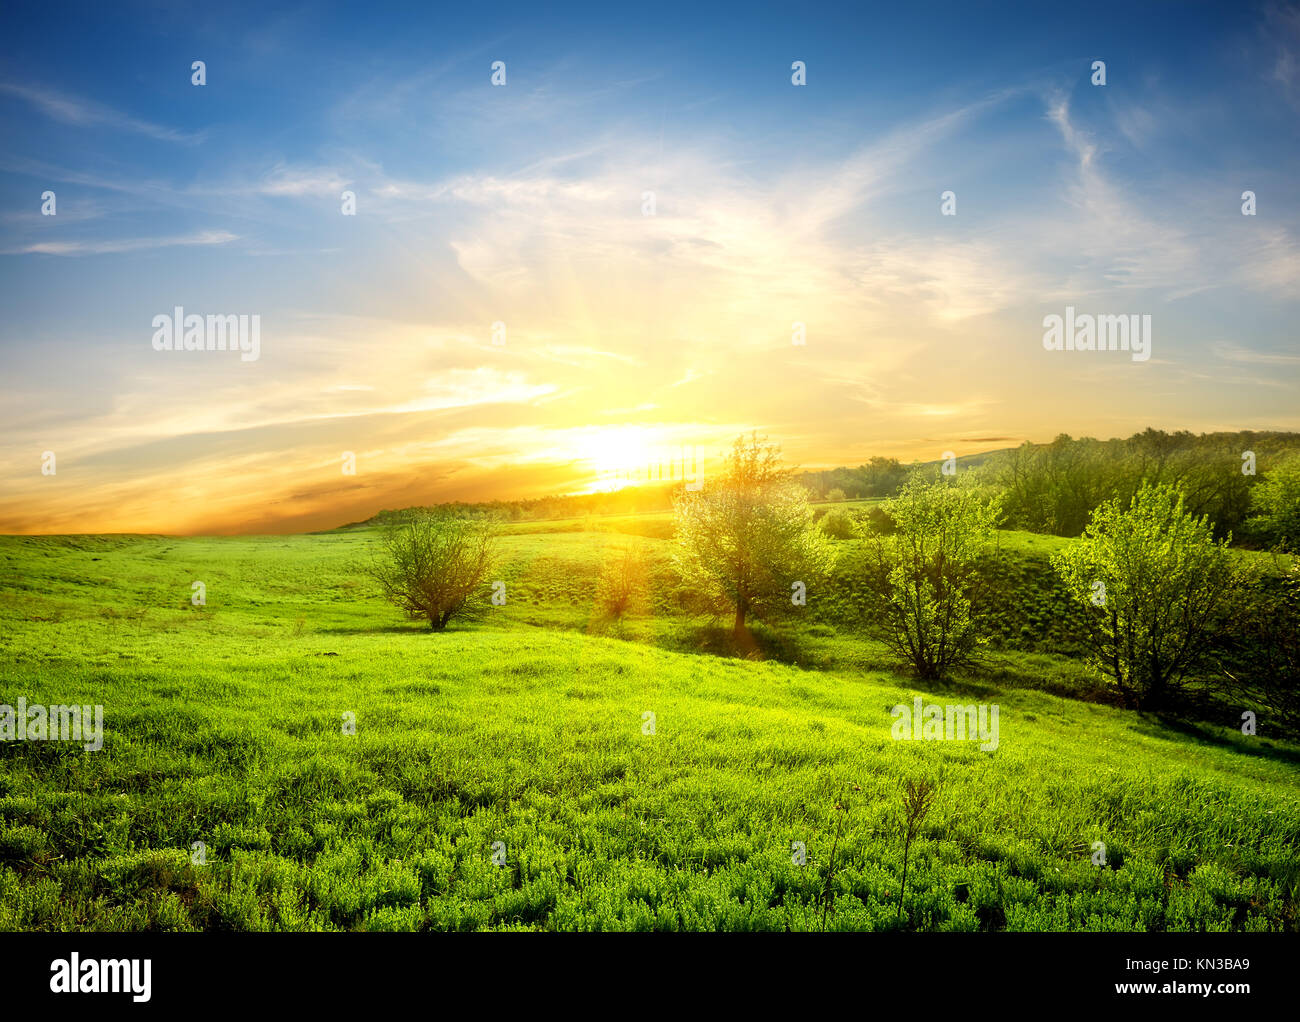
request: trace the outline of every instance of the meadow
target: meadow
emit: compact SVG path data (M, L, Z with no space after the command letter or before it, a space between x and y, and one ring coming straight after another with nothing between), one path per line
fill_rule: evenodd
M1232 718L1177 722L1115 708L1070 646L1069 614L1040 583L1044 554L1065 540L1026 533L999 532L1010 600L985 663L941 685L918 686L855 621L859 608L844 584L810 592L806 617L780 629L755 628L755 647L737 652L724 625L690 613L668 564L669 515L516 523L501 540L507 600L439 634L402 619L359 571L376 532L363 526L314 535L225 538L102 536L0 538L0 701L103 704L104 749L92 753L71 742L0 742L0 930L1212 930L1293 931L1300 927L1300 747L1265 734L1245 737ZM928 702L999 704L999 748L984 753L971 741L893 741L891 707L920 695ZM629 545L645 556L646 590L623 621L609 620L595 599L600 577ZM903 897L902 784L921 777L937 784L937 797L912 847ZM206 606L192 605L192 582L204 582Z

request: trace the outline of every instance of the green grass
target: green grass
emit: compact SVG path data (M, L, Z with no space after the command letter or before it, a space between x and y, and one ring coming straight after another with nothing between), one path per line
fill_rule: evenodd
M653 515L647 519L516 526L504 541L508 604L439 636L401 620L353 570L373 536L365 529L313 536L222 539L99 537L0 539L0 702L103 703L106 735L102 752L54 742L0 743L0 929L820 929L824 890L833 894L827 930L1297 929L1300 748L1207 724L1176 729L1154 719L1024 686L1025 674L1083 674L1075 660L1010 650L1001 665L926 691L892 670L880 645L817 617L759 637L770 660L723 658L721 631L680 612ZM918 694L928 701L1000 704L999 749L983 753L971 742L893 742L889 708ZM593 603L602 561L630 542L649 554L651 589L641 613L619 625L604 621ZM924 775L940 782L939 798L913 847L902 921L897 922L902 781ZM1004 546L1050 548L1056 538L1003 534ZM190 606L191 581L206 582L208 606ZM1107 866L1089 862L1092 841L1107 845ZM835 864L827 861L840 814L844 825ZM792 864L791 842L807 846L807 865ZM190 862L195 841L206 845L205 865ZM656 734L642 734L643 713L655 713ZM356 735L343 734L344 713L356 713ZM493 842L504 844L505 866L493 865Z

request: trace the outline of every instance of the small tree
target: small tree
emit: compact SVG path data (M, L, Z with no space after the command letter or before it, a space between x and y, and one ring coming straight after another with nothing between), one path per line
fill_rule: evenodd
M819 526L823 533L835 540L846 540L856 538L858 531L854 516L844 509L840 508L832 508L820 519Z
M647 564L644 552L638 547L629 543L620 547L604 564L597 585L597 603L609 617L619 619L645 601Z
M997 501L977 491L944 482L928 482L917 476L907 482L898 497L885 501L881 506L897 527L892 536L876 533L869 538L864 562L868 588L883 600L887 645L925 679L943 678L950 668L969 661L981 641L975 629L972 607L980 579L979 560L992 536L1000 515Z
M1290 458L1268 471L1251 491L1251 512L1250 527L1262 535L1272 544L1288 550L1300 550L1300 456Z
M420 511L407 519L389 525L384 531L381 552L372 559L368 573L378 584L385 598L399 607L413 620L427 620L433 631L443 631L452 618L466 611L468 601L478 592L493 560L496 526L490 519L461 517L452 514Z
M1216 543L1207 517L1195 517L1184 509L1183 494L1172 486L1143 483L1125 512L1116 498L1097 506L1081 538L1052 556L1052 563L1083 612L1094 664L1114 682L1128 706L1158 709L1204 653L1216 609L1236 591L1241 577L1227 548L1230 536Z
M675 498L676 548L674 559L685 585L703 596L712 605L734 610L734 635L743 636L750 613L762 619L791 610L797 581L809 589L828 575L835 556L828 540L815 525L805 490L793 482L788 471L780 467L778 448L754 437L737 439L720 476L709 480L702 491L684 493Z
M1288 569L1274 575L1261 565L1248 572L1244 571L1240 598L1224 609L1218 628L1219 639L1212 655L1224 680L1228 696L1243 707L1267 707L1265 716L1269 729L1300 737L1300 559L1294 560Z

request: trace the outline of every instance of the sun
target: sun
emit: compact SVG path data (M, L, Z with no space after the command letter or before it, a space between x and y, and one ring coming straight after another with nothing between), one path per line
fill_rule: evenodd
M585 427L574 438L575 459L590 472L589 489L612 489L644 480L648 469L663 464L665 478L668 473L668 464L677 459L678 453L661 428L635 425L620 425L604 427Z

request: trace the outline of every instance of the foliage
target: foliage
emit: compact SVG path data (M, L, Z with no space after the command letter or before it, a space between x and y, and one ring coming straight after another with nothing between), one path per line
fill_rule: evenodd
M414 620L427 620L432 630L443 631L452 618L464 612L470 599L480 592L481 585L491 565L496 527L490 519L465 517L447 513L421 513L386 527L382 539L382 553L372 558L369 572L384 596Z
M1300 561L1295 561L1288 571L1278 575L1256 570L1250 572L1249 583L1220 616L1213 659L1230 692L1242 709L1256 709L1262 731L1300 736Z
M1267 543L1287 550L1300 551L1300 456L1293 456L1267 471L1252 491L1250 527Z
M902 876L898 904L898 917L901 921L906 891L907 871L911 845L930 810L938 791L938 784L928 778L908 778L904 784L903 797L904 832L905 838Z
M640 548L629 544L617 548L603 566L597 588L597 602L608 617L621 618L635 607L643 605L645 599L646 577L646 557Z
M818 524L822 532L833 539L842 540L847 540L855 538L858 532L854 516L847 510L840 508L833 508L823 515Z
M708 480L701 491L683 493L676 502L677 533L676 562L685 586L698 591L709 605L734 609L734 633L743 635L749 614L765 620L793 610L793 590L800 582L809 593L828 575L835 557L826 536L816 527L806 491L791 480L789 472L781 468L778 449L754 436L737 438L720 477Z
M1135 495L1125 511L1118 500L1107 501L1095 510L1082 538L1053 556L1053 562L1084 617L1093 663L1111 679L1129 705L1145 708L1162 708L1170 692L1204 656L1216 610L1234 597L1241 580L1224 540L1215 541L1211 522L1186 510L1182 493L1171 486L1146 484Z
M1243 533L1255 477L1242 474L1244 452L1251 451L1262 461L1286 451L1300 452L1300 435L1292 433L1225 433L1202 435L1148 429L1129 438L1103 441L1061 435L1049 444L1028 444L996 455L981 470L982 476L1003 490L1007 522L1014 527L1066 536L1079 536L1094 509L1113 497L1126 505L1145 482L1172 484L1183 491L1188 510L1197 515L1208 515L1220 534Z
M830 500L885 498L897 493L909 470L894 458L876 456L858 467L845 467L801 473L794 479L812 492ZM837 499L836 493L842 494Z
M977 595L980 558L991 539L999 514L997 503L975 490L945 483L929 483L913 476L898 497L885 502L884 509L895 524L896 531L888 535L873 533L869 538L866 557L861 561L868 589L880 599L885 623L885 640L893 652L908 663L923 678L943 678L954 666L969 662L980 642L975 625L972 604Z

